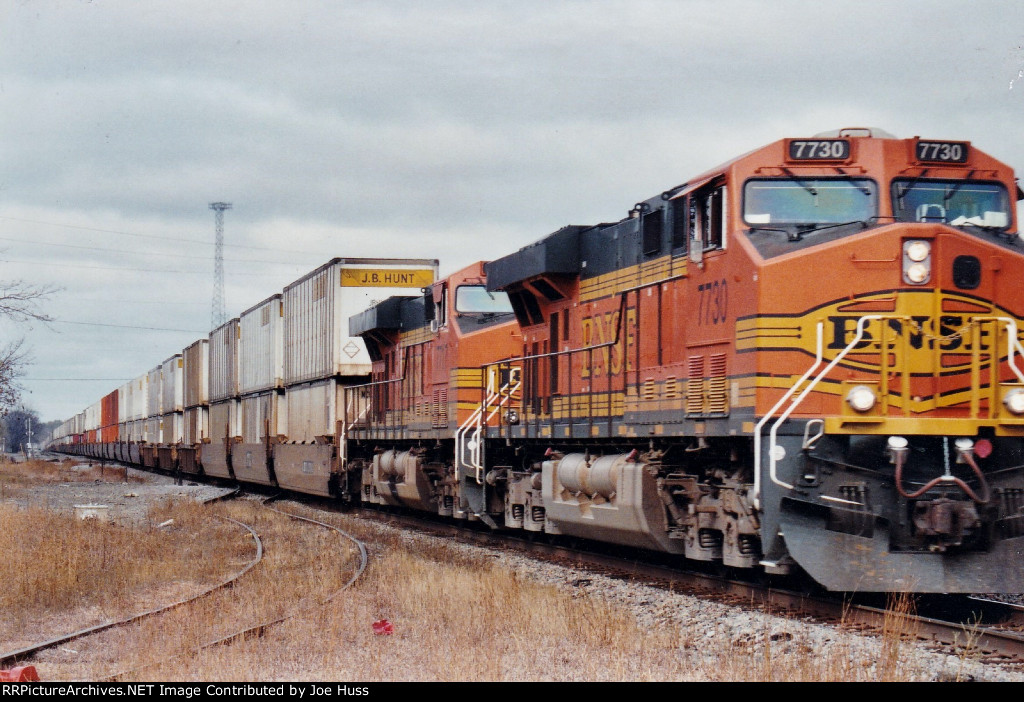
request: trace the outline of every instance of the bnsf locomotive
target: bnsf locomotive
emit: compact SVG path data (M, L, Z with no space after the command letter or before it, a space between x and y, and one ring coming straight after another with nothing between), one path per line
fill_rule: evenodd
M779 575L801 570L827 589L843 591L1024 592L1024 351L1020 343L1024 298L1018 276L1024 265L1014 210L1021 194L1011 169L965 142L893 137L878 130L858 128L772 143L635 205L621 222L566 227L514 253L425 286L417 296L388 298L351 318L349 333L365 345L370 375L338 384L335 430L317 441L326 458L315 490L366 502L406 506L501 527L594 539ZM283 437L265 442L270 466Z

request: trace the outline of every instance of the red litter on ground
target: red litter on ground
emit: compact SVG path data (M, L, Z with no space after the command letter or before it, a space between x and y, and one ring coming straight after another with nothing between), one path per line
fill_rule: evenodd
M28 665L5 670L0 670L0 682L39 682L40 679L34 666Z
M391 635L393 632L393 626L391 622L385 619L383 619L373 623L372 627L375 635Z

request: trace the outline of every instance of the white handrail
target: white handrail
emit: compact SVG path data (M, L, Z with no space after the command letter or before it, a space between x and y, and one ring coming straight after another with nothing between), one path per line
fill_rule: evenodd
M483 484L482 445L481 439L483 426L508 402L521 385L521 375L512 373L509 380L496 392L494 386L495 375L488 374L485 399L456 431L456 444L457 460L461 462L467 448L469 452L467 463L474 468L475 478L478 484ZM472 434L467 442L467 436L472 428Z
M823 336L824 322L818 322L816 328L817 333L816 350L816 358L814 363L804 374L782 397L755 426L754 461L754 487L752 499L752 503L756 510L760 508L761 478L761 431L764 425L775 413L796 391L802 383L806 381L822 362L823 354ZM789 489L793 486L782 484Z

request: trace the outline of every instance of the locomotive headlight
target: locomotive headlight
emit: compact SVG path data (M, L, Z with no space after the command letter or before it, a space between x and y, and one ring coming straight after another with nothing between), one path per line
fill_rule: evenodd
M924 240L908 240L903 243L903 276L906 283L920 285L929 282L931 270L931 243Z
M1016 415L1020 415L1024 414L1024 389L1019 388L1008 391L1003 399L1004 406L1012 413Z
M863 413L869 411L875 404L877 398L875 393L870 387L863 385L859 385L852 388L848 393L846 397L847 402L855 411Z
M929 266L923 263L913 263L907 267L905 274L907 282L915 284L922 284L928 281L930 274Z
M905 251L907 258L914 262L922 262L926 260L930 253L930 245L927 241L917 240L906 242Z

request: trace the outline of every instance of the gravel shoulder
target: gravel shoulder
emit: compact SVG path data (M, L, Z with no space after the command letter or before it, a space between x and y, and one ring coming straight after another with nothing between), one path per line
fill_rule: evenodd
M99 517L127 525L142 525L147 523L150 508L168 500L189 499L200 501L211 499L230 493L232 489L184 481L179 486L172 477L149 473L121 466L105 465L96 462L78 464L69 470L81 473L94 472L100 465L103 478L87 482L70 481L44 484L23 489L11 501L22 507L41 507L58 512L81 516L86 510Z

